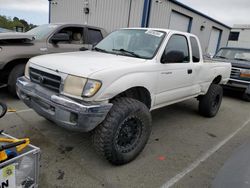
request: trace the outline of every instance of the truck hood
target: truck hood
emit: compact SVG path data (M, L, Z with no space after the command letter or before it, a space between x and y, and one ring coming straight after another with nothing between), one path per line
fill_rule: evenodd
M25 39L32 40L35 38L33 37L35 36L24 33L12 32L8 32L10 33L0 33L0 40L15 39Z
M8 44L10 45L14 43L15 44L25 44L29 43L34 40L34 37L35 36L24 33L12 32L14 33L8 32L10 33L0 33L0 44L8 45Z
M242 68L246 69L250 69L250 61L245 61L235 60L223 59L219 58L215 58L214 60L222 62L227 62L232 64L232 67Z
M82 77L89 77L93 74L100 71L108 69L117 68L124 68L134 66L139 63L142 63L146 61L145 59L142 59L125 56L117 55L110 54L92 51L86 51L82 52L77 52L63 53L46 55L35 57L30 60L31 64L30 66L32 67L32 64L55 71Z

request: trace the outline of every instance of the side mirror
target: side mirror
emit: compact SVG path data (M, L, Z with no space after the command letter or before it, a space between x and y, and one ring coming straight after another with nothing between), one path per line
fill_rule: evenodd
M52 43L58 44L56 43L60 42L69 41L70 39L70 38L69 34L65 33L58 33L54 35L53 35L51 39Z
M180 51L171 51L166 54L165 53L162 55L161 62L164 63L179 63L184 62L185 58L184 53Z
M7 110L7 106L4 104L0 102L0 118L1 118L6 114Z

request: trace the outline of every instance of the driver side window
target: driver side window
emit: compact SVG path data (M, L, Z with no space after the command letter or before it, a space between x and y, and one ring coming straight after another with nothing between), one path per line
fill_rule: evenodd
M58 33L64 33L69 35L69 41L61 41L57 43L61 44L59 43L68 44L83 44L84 39L83 32L83 28L79 27L68 27L61 29Z
M189 50L187 38L183 35L175 34L176 35L172 35L168 42L161 59L161 63L165 64L166 63L186 63L190 62L190 59Z

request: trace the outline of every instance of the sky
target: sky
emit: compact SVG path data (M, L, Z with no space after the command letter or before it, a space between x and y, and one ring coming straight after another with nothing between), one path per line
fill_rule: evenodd
M29 23L39 25L48 23L48 14L49 9L48 0L0 0L0 15L4 15L12 18L16 16L20 19L24 19Z
M181 2L217 20L230 26L232 26L235 24L250 24L250 13L249 15L250 9L250 0L207 0L209 1L203 0L179 0L179 2Z
M250 14L249 16L250 8L250 0L207 0L209 1L203 0L177 0L211 17L217 20L230 26L233 26L233 24L250 24ZM48 0L0 0L0 14L12 17L16 16L20 18L20 19L24 19L31 23L38 25L48 23Z

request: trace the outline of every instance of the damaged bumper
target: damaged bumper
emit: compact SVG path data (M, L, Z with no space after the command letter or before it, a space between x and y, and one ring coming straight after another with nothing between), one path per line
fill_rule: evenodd
M20 99L28 106L36 111L40 115L54 122L58 125L66 128L72 130L84 132L87 132L92 130L103 121L108 113L112 106L112 103L100 104L93 104L80 102L58 94L44 88L37 84L31 82L26 77L20 77L17 82L17 92Z

